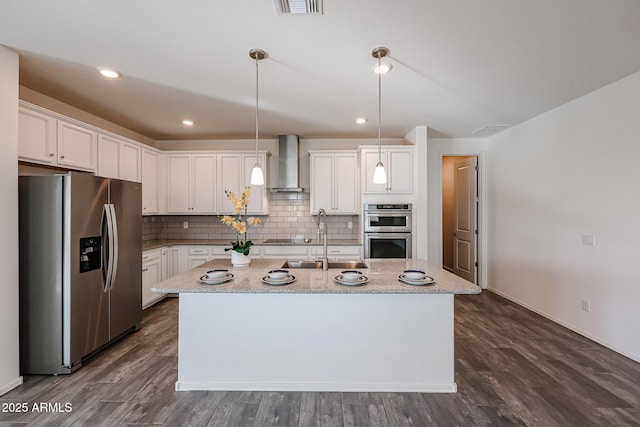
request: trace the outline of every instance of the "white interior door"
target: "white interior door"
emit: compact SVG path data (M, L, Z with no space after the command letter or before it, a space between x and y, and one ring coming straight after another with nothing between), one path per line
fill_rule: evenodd
M455 274L471 282L476 283L476 243L477 237L476 233L477 227L477 157L472 157L455 163L454 179L455 199L454 240L454 264L453 269Z

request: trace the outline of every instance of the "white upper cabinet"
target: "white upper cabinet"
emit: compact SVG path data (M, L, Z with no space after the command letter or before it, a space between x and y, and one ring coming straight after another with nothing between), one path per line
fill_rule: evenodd
M21 102L19 109L19 126L18 133L19 143L18 154L20 160L93 172L97 170L97 132L92 129L75 124L49 113L44 109Z
M325 209L327 214L359 214L359 189L357 151L334 152L310 151L311 212L316 213L321 208Z
M191 202L190 197L191 191L190 187L191 175L191 156L187 154L175 155L177 154L167 155L167 213L191 213Z
M62 120L58 120L57 127L57 144L58 164L67 167L95 172L97 168L97 132Z
M362 179L364 183L364 194L409 194L413 193L413 155L414 151L413 147L397 146L386 146L381 151L381 160L385 167L387 178L387 184L373 184L373 174L378 161L378 149L370 148L362 149L362 166L363 172Z
M202 213L214 213L216 209L215 185L216 181L216 155L210 154L169 154L167 158L167 213L191 214Z
M141 182L142 178L141 165L142 148L136 142L121 141L120 144L119 169L119 178L125 180L136 182Z
M108 136L100 134L98 137L98 169L97 174L100 176L110 178L119 178L120 174L120 142L118 139Z
M218 189L217 194L218 212L226 214L233 213L233 207L226 197L225 190L238 194L243 190L242 183L242 160L241 155L235 154L218 154Z
M216 211L216 155L206 154L198 154L192 156L191 163L192 172L190 185L191 191L191 213L205 213L209 214Z
M268 205L266 188L268 184L267 180L266 153L259 153L258 156L259 162L262 167L265 180L265 185L251 185L251 173L256 162L256 158L255 154L246 154L242 155L243 163L243 177L242 188L249 186L251 191L250 200L247 208L248 214L268 214Z
M160 178L159 169L159 154L151 150L144 149L142 152L142 214L157 214L159 211L159 205L158 201L159 197L158 184Z
M18 149L18 156L22 160L54 165L57 163L56 132L56 128L57 120L50 116L27 108L19 107L19 123L18 136L19 140Z

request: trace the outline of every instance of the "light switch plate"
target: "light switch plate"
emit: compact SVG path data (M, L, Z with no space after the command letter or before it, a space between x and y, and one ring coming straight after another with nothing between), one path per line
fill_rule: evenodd
M582 245L589 246L595 246L595 235L591 234L583 234L582 237Z

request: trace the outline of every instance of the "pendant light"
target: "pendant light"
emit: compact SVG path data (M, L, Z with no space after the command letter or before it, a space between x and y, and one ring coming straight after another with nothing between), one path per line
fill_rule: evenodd
M259 61L266 57L266 53L259 49L252 49L249 53L250 58L255 59L256 71L256 97L255 120L255 135L256 162L252 171L250 181L251 185L264 185L264 176L263 171L259 162L258 147L259 138L258 111L259 80L258 75Z
M380 72L381 68L381 58L386 56L389 54L389 50L384 47L377 47L372 52L372 56L378 60L378 66L377 64L378 73L378 128L378 162L374 170L373 181L374 184L386 184L387 182L386 172L383 164L381 160L381 78L382 72Z

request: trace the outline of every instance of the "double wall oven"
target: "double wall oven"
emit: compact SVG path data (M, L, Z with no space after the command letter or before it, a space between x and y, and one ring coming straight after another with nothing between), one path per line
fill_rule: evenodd
M412 204L365 204L364 209L364 252L365 258L412 258Z

